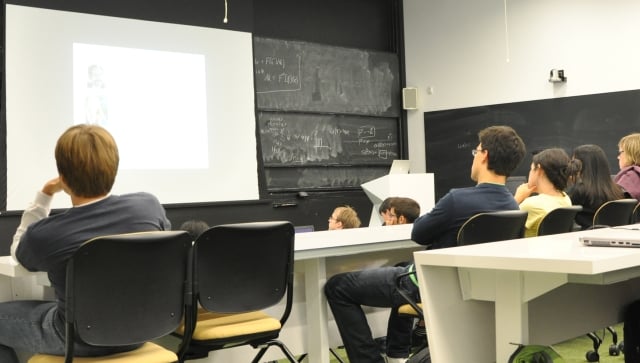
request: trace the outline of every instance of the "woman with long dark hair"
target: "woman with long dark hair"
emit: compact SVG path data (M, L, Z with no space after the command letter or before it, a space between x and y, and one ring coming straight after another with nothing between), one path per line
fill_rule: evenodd
M576 215L576 222L582 229L586 229L592 226L595 211L603 204L608 201L624 198L623 190L612 180L610 167L605 153L603 149L597 145L591 144L587 144L576 147L573 152L573 158L578 160L582 163L582 167L580 171L572 176L573 183L568 192L573 204L582 206L583 210Z

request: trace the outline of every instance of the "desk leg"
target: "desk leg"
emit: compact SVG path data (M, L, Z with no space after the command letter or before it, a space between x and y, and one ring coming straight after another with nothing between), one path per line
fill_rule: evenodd
M307 343L308 357L308 363L326 363L330 361L328 330L328 314L326 298L323 291L326 280L326 264L324 258L304 260L305 297L306 301Z
M497 271L496 276L495 321L496 327L496 354L497 362L507 362L510 355L515 351L516 347L509 343L515 343L528 344L529 340L528 331L529 331L528 320L528 303L524 301L524 277L522 272L516 271Z

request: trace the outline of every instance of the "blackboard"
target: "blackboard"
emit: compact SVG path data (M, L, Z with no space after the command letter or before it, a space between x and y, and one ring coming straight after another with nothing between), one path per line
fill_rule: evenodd
M477 131L492 125L508 125L513 127L523 139L527 147L528 155L513 175L528 175L531 158L530 152L550 147L562 147L570 154L575 147L584 144L596 144L602 147L607 155L613 175L618 171L617 154L617 144L621 137L632 132L640 132L640 90L627 91L510 103L430 112L424 113L426 160L426 171L434 173L436 198L442 197L450 188L471 186L470 171L472 160L471 151L478 144Z
M390 166L310 166L305 167L297 167L265 168L266 181L272 191L311 190L315 191L322 190L333 190L338 189L342 190L355 189L359 189L361 184L388 174Z
M401 111L399 93L399 73L398 58L396 54L383 52L331 46L305 42L254 37L254 64L256 99L257 109L264 110L297 111L310 112L355 114L398 117Z
M389 165L399 157L398 132L398 120L393 118L369 117L346 115L289 113L263 111L258 113L258 123L264 167L293 166L342 166Z

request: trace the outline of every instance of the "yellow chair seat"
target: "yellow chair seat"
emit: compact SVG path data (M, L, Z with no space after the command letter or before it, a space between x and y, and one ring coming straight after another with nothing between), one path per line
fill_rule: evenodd
M409 304L404 304L398 308L398 313L401 315L406 315L419 316L419 315L413 307ZM422 309L422 303L418 303L417 305Z
M235 314L226 314L207 312L198 314L198 319L193 336L193 340L203 340L222 339L231 337L263 332L274 331L281 329L280 321L261 311ZM176 332L182 335L184 332L184 327L182 324Z
M110 363L146 363L150 362L159 363L170 363L178 361L177 355L173 352L153 343L147 342L137 349L129 352L118 353L106 356L88 357L74 357L73 363L91 363L95 362ZM43 354L35 354L27 363L64 363L65 359L64 356L59 356Z

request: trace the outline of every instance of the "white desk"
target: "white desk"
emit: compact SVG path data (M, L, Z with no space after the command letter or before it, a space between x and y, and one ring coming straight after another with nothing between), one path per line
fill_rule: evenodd
M349 270L399 262L395 256L400 256L406 260L411 258L411 252L424 248L410 240L412 225L399 225L394 226L362 228L332 231L322 231L296 234L294 260L295 258L296 270L303 273L304 292L294 284L294 296L300 296L297 303L294 299L294 307L280 338L296 353L308 352L308 363L326 363L330 361L329 321L330 317L323 290L327 277L336 272L334 266ZM201 362L218 361L245 361L254 355L255 351L242 352L240 347L212 353L208 359ZM0 275L10 276L14 282L19 276L27 277L32 275L14 262L8 256L0 257ZM14 284L12 289L18 290L18 284L27 290L34 283L29 281ZM270 349L265 359L278 359L270 353L278 353L278 349ZM46 276L40 273L39 283L46 283ZM37 297L37 293L31 293L28 298ZM237 353L243 357L231 356ZM24 294L17 298L26 298ZM295 340L304 340L300 344Z
M587 231L490 243L414 253L417 268L431 354L433 363L477 362L505 362L516 347L509 343L553 344L621 321L622 306L640 297L640 249L620 248L584 247L578 241L578 235L586 233L607 234L607 229Z

